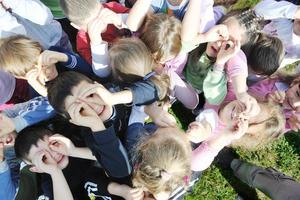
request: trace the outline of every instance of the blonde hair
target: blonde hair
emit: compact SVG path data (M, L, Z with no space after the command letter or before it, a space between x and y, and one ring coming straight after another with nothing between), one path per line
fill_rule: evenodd
M157 63L161 61L173 56L174 58L180 51L182 46L181 41L181 22L174 17L163 13L155 14L147 17L146 22L141 34L141 39L147 46L150 50L154 57Z
M269 118L259 123L251 124L249 124L248 132L240 139L235 141L230 145L234 147L239 147L251 150L262 148L269 143L282 136L285 130L285 117L281 107L280 106L270 102L269 103L265 102L266 103L259 103L262 105L266 105L269 109ZM251 128L259 129L259 131L256 131L250 132Z
M146 75L152 72L155 66L155 63L149 51L145 45L140 39L136 38L126 38L118 40L110 49L109 52L110 65L111 64L113 74L116 80L128 83L132 83L143 80ZM159 99L161 100L165 98L168 92L169 83L169 79L168 75L162 74L164 75L154 75L149 78L155 85L158 89L159 93Z
M77 25L82 25L88 22L86 21L97 11L97 7L98 7L100 3L96 0L60 0L60 6L66 16L69 20Z
M37 42L32 40L25 36L21 35L13 36L1 40L0 45L0 67L4 70L11 73L16 76L21 77L25 77L28 72L33 69L34 65L37 65L38 58L42 51L42 46Z
M150 193L155 194L162 192L172 192L178 187L186 184L186 177L190 177L191 173L191 155L192 151L191 146L188 140L185 136L184 133L177 128L160 128L151 136L139 144L136 149L134 161L135 165L135 170L133 174L133 185L136 187L146 187Z

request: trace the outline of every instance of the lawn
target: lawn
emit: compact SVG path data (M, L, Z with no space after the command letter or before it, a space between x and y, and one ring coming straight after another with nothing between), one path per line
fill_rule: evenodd
M271 144L262 150L250 152L237 149L235 150L243 160L265 167L273 167L286 174L291 176L300 181L300 133L287 133L284 137ZM264 194L247 186L234 177L234 176L230 170L224 170L213 164L210 168L203 173L203 175L191 194L184 199L189 200L199 200L203 199L208 200L224 200L232 200L236 199L238 193L246 195L247 199L268 199ZM178 122L183 129L185 129L188 123L193 120L193 117L179 105L175 105L172 109L178 120ZM234 8L239 8L250 7L256 4L260 0L239 0L234 6Z

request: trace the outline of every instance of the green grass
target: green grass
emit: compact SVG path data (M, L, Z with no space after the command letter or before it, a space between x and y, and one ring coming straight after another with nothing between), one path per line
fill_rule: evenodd
M291 176L300 182L300 157L299 159L300 151L300 133L287 133L284 137L274 142L262 150L250 152L251 151L244 151L240 149L236 149L236 151L242 159L257 165L265 167L272 167L286 174ZM204 172L200 180L195 187L192 194L191 194L184 199L189 200L235 200L238 193L246 194L247 199L268 199L264 194L247 186L236 179L230 170L222 170L212 163L212 166ZM189 122L193 121L193 116L180 106L176 105L172 109L172 111L175 115L181 128L185 129ZM232 8L238 8L253 7L260 0L240 0ZM288 66L286 71L291 71L294 66Z

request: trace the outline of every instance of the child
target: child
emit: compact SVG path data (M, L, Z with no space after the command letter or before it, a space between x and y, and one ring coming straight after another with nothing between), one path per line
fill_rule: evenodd
M67 72L60 75L48 85L48 98L50 103L57 112L67 119L74 119L78 116L84 116L86 111L90 109L94 110L106 124L113 124L117 133L123 134L127 128L129 114L128 108L122 105L116 105L119 104L126 104L131 103L134 105L145 105L150 104L158 100L158 91L152 82L148 80L140 82L134 83L128 86L126 90L120 91L120 88L112 86L108 87L114 92L112 93L99 84L94 82L87 77L81 74L73 72Z
M111 128L105 128L100 118L96 115L89 113L87 121L85 117L79 117L76 123L80 126L85 126L92 129L92 132L85 128L82 134L89 148L83 147L76 147L71 140L61 135L56 134L48 129L41 127L33 127L25 129L20 133L16 139L15 145L16 155L24 160L25 162L34 165L29 169L34 172L50 174L52 180L53 186L46 196L50 199L53 190L54 199L79 199L94 198L98 196L107 198L111 196L106 189L110 179L107 176L111 177L112 179L121 183L125 183L126 177L130 174L131 170L128 162L127 157L122 145ZM105 171L98 167L94 167L91 162L73 158L71 157L95 160L97 159ZM43 192L47 192L45 189L45 185L42 181L42 185Z
M260 113L255 115L249 116L245 115L245 105L236 100L223 104L218 111L210 110L206 110L197 117L197 121L190 124L187 133L190 140L196 143L202 142L200 146L193 151L192 164L192 170L197 171L201 171L207 168L212 162L214 158L223 147L231 144L232 146L245 148L248 149L253 149L262 147L282 135L284 127L285 121L280 107L274 104L263 103L259 103L260 109Z
M135 196L141 199L175 199L183 198L185 192L184 189L192 185L197 179L191 178L191 147L185 134L177 128L160 128L153 132L146 133L138 143L133 153L134 155L133 161L134 169L132 180L134 188L125 185L121 185L114 183L109 184L108 189L110 193L120 196L126 199L129 199ZM182 190L178 190L180 186ZM158 155L160 159L157 159Z
M48 8L38 0L39 1L31 0L27 1L23 1L3 0L0 4L0 38L3 38L19 34L25 35L39 42L43 47L43 48L47 49L51 46L55 46L62 47L72 52L72 48L67 35L62 29L60 24L57 21L53 20L53 16Z
M299 89L300 77L295 77L292 82L289 78L285 80L280 78L266 79L259 82L255 84L249 88L249 93L259 99L264 100L262 101L270 100L281 105L283 107L284 115L286 119L285 131L293 130L296 131L300 128L299 123L299 118L298 114L299 110Z
M56 77L59 71L64 71L68 69L73 70L79 71L88 75L93 75L92 69L86 62L76 55L61 48L56 47L52 47L48 50L43 51L42 47L39 43L32 40L26 37L21 35L16 36L12 36L1 41L0 52L0 65L2 69L11 73L16 77L28 80L29 84L39 93L44 96L48 95L47 94L45 84Z
M126 28L125 22L127 18L128 14L125 14L130 10L115 2L113 2L106 4L102 4L96 0L81 0L77 1L69 0L60 0L61 7L65 14L71 22L71 25L80 30L78 34L77 42L77 49L79 53L88 63L92 63L93 69L96 75L100 77L106 77L110 75L108 69L108 72L106 66L108 64L107 60L103 60L102 58L108 48L109 43L113 42L116 38L121 36L124 34L118 29ZM106 68L106 70L103 72L102 68ZM114 11L121 14L116 14ZM102 26L101 28L98 26Z
M288 64L290 64L300 59L299 49L300 41L300 31L299 24L300 14L300 10L299 6L297 6L289 2L285 1L264 0L255 5L254 9L257 15L262 17L266 20L272 20L269 24L265 25L263 31L268 34L279 38L283 43L285 49L286 55L285 53L284 59L280 67L281 68Z

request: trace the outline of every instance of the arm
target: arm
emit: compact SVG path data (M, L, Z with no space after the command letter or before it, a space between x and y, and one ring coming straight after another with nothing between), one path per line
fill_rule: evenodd
M132 104L140 106L141 105L148 105L158 100L159 100L158 93L158 91L154 83L149 80L145 81L136 82L128 87L131 91L133 96Z
M41 121L46 120L53 117L55 114L55 112L46 97L43 97L39 96L41 97L36 97L27 102L14 105L12 108L3 111L5 112L7 116L11 118L15 126L15 130L18 132L27 127L35 124Z
M102 131L94 132L93 131L93 135L96 145L94 150L92 150L97 159L105 170L108 175L112 177L119 178L129 176L131 172L131 168L128 159L127 153L125 149L120 141L117 137L116 135L113 127L110 127Z
M141 26L147 14L148 13L152 13L151 4L152 1L150 0L144 1L146 0L138 0L131 9L128 16L126 23L128 27L131 31L137 31Z
M232 141L240 138L244 135L248 128L248 121L243 119L240 119L237 124L236 127L232 127L230 128L234 130L231 130L227 128L223 132L207 141L203 142L199 147L192 152L192 170L195 171L202 171L208 168L211 164L219 152L221 150L226 146L230 144Z
M12 16L10 12L4 9L2 5L0 4L0 38L12 36L11 35L11 33L20 34L26 35L26 31L23 25L19 24L17 20L14 16Z
M15 13L22 17L27 19L35 23L40 25L44 25L48 24L53 20L53 16L51 13L50 9L38 0L3 0L2 3L7 7L11 8L13 13Z
M93 74L93 72L90 65L87 62L77 55L62 48L58 47L50 47L48 51L47 50L42 53L41 56L44 54L46 54L46 52L51 53L51 55L44 55L51 58L49 59L54 59L50 62L54 63L57 63L62 66L84 74L88 76L92 76Z
M201 18L201 12L202 0L190 0L188 4L188 7L183 19L182 24L182 28L181 37L182 41L190 41L197 36L198 32L200 28Z
M300 18L300 7L293 4L287 1L264 0L263 0L254 7L254 9L257 15L262 17L266 20L281 18L295 19Z
M59 168L57 171L51 174L52 181L53 187L54 200L73 200L73 197L67 182L62 171Z

